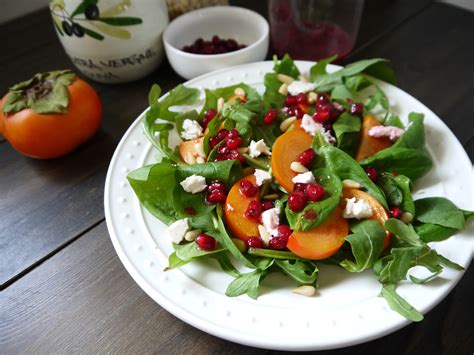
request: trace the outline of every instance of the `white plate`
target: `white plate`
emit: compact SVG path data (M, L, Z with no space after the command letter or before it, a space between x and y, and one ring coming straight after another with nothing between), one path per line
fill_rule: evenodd
M242 344L264 348L286 350L317 350L348 346L378 338L406 325L410 322L391 310L384 299L377 297L381 287L370 271L359 274L352 274L335 267L320 265L318 296L309 298L291 293L294 283L282 276L272 274L265 280L258 301L244 296L229 298L223 293L232 278L220 271L218 265L211 262L199 264L194 263L177 270L162 272L167 264L167 257L172 251L171 243L165 233L165 226L141 207L126 179L127 172L155 161L156 153L142 131L142 114L130 127L117 147L108 171L105 187L105 212L108 229L116 251L129 273L145 292L164 308L182 320L210 334ZM431 111L417 100L394 86L380 83L394 105L393 111L405 119L410 111L424 112L428 150L434 158L434 169L416 185L416 197L447 196L461 208L473 209L472 166L461 145L445 124ZM187 82L187 86L199 88L215 88L245 82L263 91L263 74L272 70L273 62L260 62L235 67L208 74ZM425 314L444 298L460 279L463 273L446 269L438 280L426 285L403 283L398 288L400 295ZM435 248L448 258L466 267L471 261L473 240L469 235L473 233L471 228L446 241L436 244ZM296 62L302 72L308 72L312 62ZM337 70L334 65L329 70Z

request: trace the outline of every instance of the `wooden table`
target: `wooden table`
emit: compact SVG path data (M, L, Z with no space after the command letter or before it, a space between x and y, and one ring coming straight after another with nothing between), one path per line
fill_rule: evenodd
M38 161L20 156L5 141L0 144L0 353L35 352L43 353L75 351L79 352L240 353L260 353L260 350L228 342L202 332L175 318L149 298L135 283L125 270L112 247L104 221L103 199L105 175L112 154L123 133L147 104L147 93L152 83L157 81L166 92L182 81L165 62L157 71L145 79L132 83L112 86L93 84L100 95L104 106L104 120L100 131L91 141L69 156L51 161ZM383 57L391 60L399 81L398 86L419 99L440 116L454 132L473 160L474 154L474 45L474 13L427 0L416 1L400 0L367 0L357 46L346 62L364 58ZM471 354L474 350L474 286L474 269L472 265L451 294L427 315L422 323L410 325L392 334L365 344L323 353L332 354L358 353ZM55 34L47 10L43 10L0 26L0 92L40 71L72 67ZM240 0L231 3L252 8L266 15L264 1Z

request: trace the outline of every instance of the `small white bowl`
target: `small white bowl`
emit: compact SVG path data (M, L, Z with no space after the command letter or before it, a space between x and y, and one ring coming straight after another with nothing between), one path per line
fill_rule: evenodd
M164 32L163 37L166 55L173 69L181 76L186 79L190 79L200 75L226 67L247 63L264 60L268 51L269 41L269 26L265 18L253 11L244 8L228 6L216 6L196 10L180 16L170 23ZM240 44L246 44L245 48L229 53L205 55L185 52L181 50L184 46L193 44L198 37L210 41L213 35L217 35L221 38L227 39L232 38Z

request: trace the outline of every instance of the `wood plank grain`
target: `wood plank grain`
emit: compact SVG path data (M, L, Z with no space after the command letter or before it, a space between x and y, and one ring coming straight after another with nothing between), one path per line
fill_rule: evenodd
M450 128L464 146L473 161L474 151L472 147L472 139L474 135L474 122L471 117L474 110L474 102L471 97L474 90L474 65L474 48L471 44L474 37L474 13L470 12L445 4L433 4L418 16L386 37L356 53L347 60L352 61L364 58L383 57L390 60L398 78L397 86L413 95L436 113Z
M64 353L68 352L97 353L215 353L237 354L241 353L258 354L261 350L228 342L204 333L180 321L152 301L135 283L122 266L113 249L103 222L98 227L86 234L33 271L0 293L0 347L3 353ZM424 322L411 325L395 333L365 344L338 350L320 352L324 354L418 354L422 353L437 354L469 353L474 347L473 328L468 326L474 318L474 308L469 306L474 296L474 269L471 265L458 285L442 303L427 314Z

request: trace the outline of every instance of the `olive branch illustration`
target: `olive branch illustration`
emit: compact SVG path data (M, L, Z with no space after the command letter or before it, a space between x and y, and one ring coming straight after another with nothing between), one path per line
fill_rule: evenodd
M85 35L97 40L101 41L105 38L104 35L108 35L120 39L127 39L131 38L130 32L122 27L127 26L137 25L143 22L141 18L135 17L127 17L117 16L129 8L131 4L131 0L124 0L105 10L101 11L98 6L99 0L82 0L71 14L66 10L64 0L52 0L50 3L50 9L52 16L54 26L61 36L75 36L79 38L84 37ZM89 26L94 27L93 31Z

